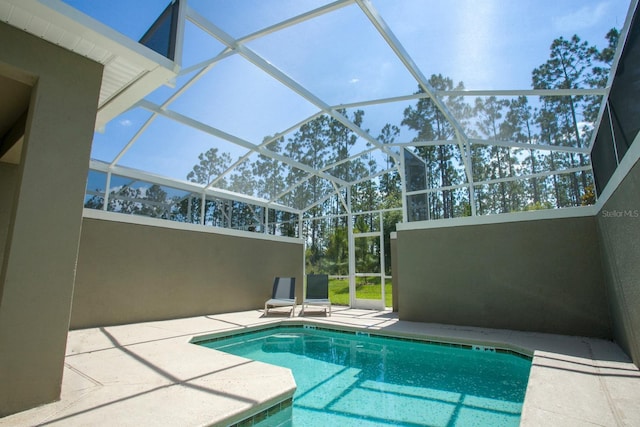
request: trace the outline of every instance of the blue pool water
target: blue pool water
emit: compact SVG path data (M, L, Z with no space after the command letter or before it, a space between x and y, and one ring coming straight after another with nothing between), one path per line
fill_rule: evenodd
M303 426L518 426L531 364L529 359L511 354L484 351L375 336L360 335L331 330L296 327L278 327L199 344L250 359L290 368L297 384L290 425Z

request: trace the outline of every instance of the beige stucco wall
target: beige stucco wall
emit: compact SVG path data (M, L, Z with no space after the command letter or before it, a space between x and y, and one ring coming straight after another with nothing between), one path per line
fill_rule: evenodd
M399 315L402 320L430 322L601 337L611 337L610 323L596 231L596 218L583 217L529 221L398 231L397 248L399 279Z
M8 193L14 194L7 231L3 242L4 250L0 280L3 284L0 305L0 416L59 399L82 215L82 206L102 74L102 66L0 22L0 73L33 82L21 159L13 191L3 191L3 204Z
M71 323L72 328L109 325L247 310L260 309L270 296L275 276L296 276L297 298L301 301L304 251L302 241L285 242L204 232L173 229L163 227L85 218L83 224Z
M640 366L640 162L637 162L602 208L597 218L600 241L603 249L603 263L607 288L610 297L614 339L629 355L637 366Z

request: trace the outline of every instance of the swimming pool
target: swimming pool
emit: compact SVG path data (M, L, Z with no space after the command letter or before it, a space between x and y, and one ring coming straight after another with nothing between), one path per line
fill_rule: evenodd
M411 339L383 337L364 333L340 331L300 325L296 326L283 326L197 343L204 346L247 358L290 368L296 381L297 389L294 395L291 423L295 426L388 426L392 425L415 426L518 426L531 364L530 358L489 348L450 344L426 343Z

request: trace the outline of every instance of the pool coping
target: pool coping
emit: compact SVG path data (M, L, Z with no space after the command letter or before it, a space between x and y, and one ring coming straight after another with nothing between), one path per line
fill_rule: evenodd
M110 425L129 426L149 425L164 426L228 425L240 422L254 412L287 400L295 392L295 383L289 370L240 358L190 343L194 337L213 336L279 324L315 324L331 328L448 342L505 347L534 357L521 418L521 426L607 425L614 426L638 425L640 418L640 372L615 343L591 338L403 321L394 313L336 307L329 318L306 313L306 317L289 318L276 312L265 317L261 310L200 316L189 318L69 331L61 400L0 419L0 427L15 427L39 425L56 426Z

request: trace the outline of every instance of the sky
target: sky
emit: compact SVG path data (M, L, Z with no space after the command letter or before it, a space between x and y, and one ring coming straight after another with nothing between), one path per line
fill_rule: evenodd
M452 78L455 84L462 83L467 90L530 89L531 71L548 59L551 42L558 37L568 38L575 34L600 48L605 46L604 34L612 27L622 28L629 6L628 0L383 0L371 0L373 4L425 77L440 74ZM245 45L330 106L413 94L418 84L355 3L331 13L249 42ZM234 55L221 62L168 108L255 144L260 144L266 136L281 132L317 112L318 108L238 55ZM183 180L197 161L197 156L213 146L230 153L234 160L248 151L203 133L161 118L155 120L122 159L120 164ZM239 38L280 21L328 3L322 0L190 0L189 5L234 38ZM168 4L167 0L64 0L70 5L137 41ZM96 133L92 154L98 160L111 161L151 114L136 108L111 121L103 133ZM184 68L222 52L222 44L189 23L185 31ZM402 102L362 108L365 112L364 128L375 138L386 123L400 124L403 110L414 103ZM159 105L176 89L162 87L147 98ZM409 141L414 135L404 128L399 142ZM178 78L178 87L191 76Z

